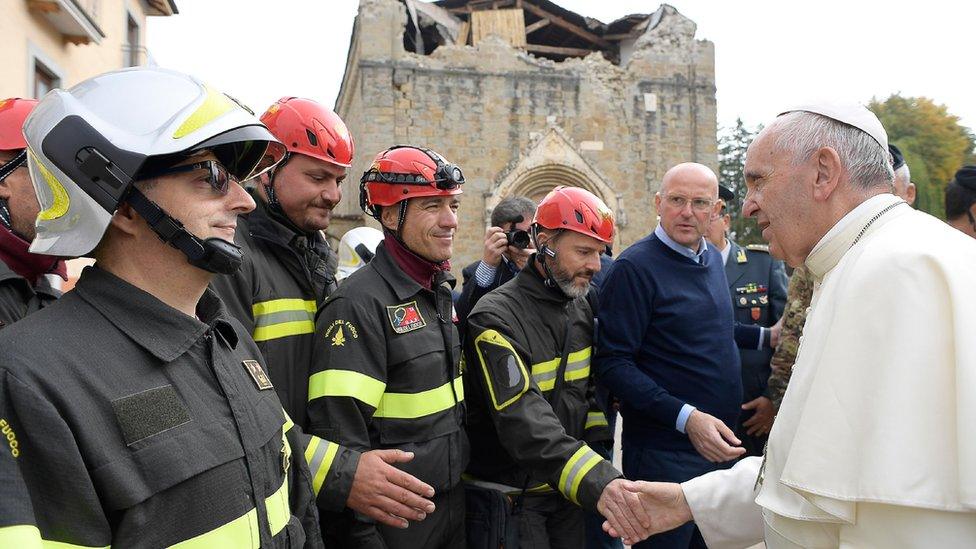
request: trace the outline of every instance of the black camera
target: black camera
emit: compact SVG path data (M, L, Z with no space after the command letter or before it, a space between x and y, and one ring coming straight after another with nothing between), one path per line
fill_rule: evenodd
M508 245L521 249L525 249L530 247L531 242L529 233L524 230L515 229L505 233Z

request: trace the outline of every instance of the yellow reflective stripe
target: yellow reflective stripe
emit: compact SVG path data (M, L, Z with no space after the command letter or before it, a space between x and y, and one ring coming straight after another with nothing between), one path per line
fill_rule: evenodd
M70 205L70 198L67 192L63 186L57 179L38 159L32 150L28 149L30 155L33 159L33 163L38 169L44 181L47 185L52 195L52 204L38 214L36 219L47 221L57 219L66 214Z
M79 545L42 539L39 529L33 525L15 525L13 526L0 527L0 547L22 549L108 549L110 546L95 547Z
M309 334L314 332L314 322L310 320L305 321L296 321L288 322L262 327L255 328L252 338L256 341L265 341L295 335Z
M564 375L565 381L573 381L588 378L590 373L590 361L592 353L592 347L587 347L567 355L567 363ZM546 392L554 389L556 373L561 358L556 358L539 363L533 364L531 368L533 379L541 391Z
M313 490L316 496L319 494L338 451L339 445L311 435L308 445L305 450L305 459L309 466L312 475Z
M436 388L416 393L384 393L373 417L404 419L412 419L422 417L453 408L459 402L464 399L462 377L458 376L453 382L444 384Z
M173 134L173 139L179 139L194 132L210 123L219 117L235 108L235 103L229 98L223 94L214 90L207 86L206 88L206 97L201 105L183 121Z
M258 517L256 509L251 509L249 512L215 529L171 546L172 548L187 549L238 548L248 547L255 549L260 548L260 537L258 525ZM272 536L277 535L287 524L290 518L290 509L288 501L287 475L282 484L275 493L265 499L265 505L267 510L269 526Z
M533 375L534 376L548 372L555 371L560 363L560 357L540 363L534 364L530 367Z
M563 468L559 479L558 488L568 500L579 505L577 494L580 483L587 473L598 463L603 459L585 444L576 451Z
M588 412L584 428L586 430L596 427L609 427L609 425L606 416L602 412L596 411L592 412Z
M267 497L265 502L268 518L269 528L272 536L276 535L283 530L288 523L291 515L289 501L288 478L286 474L280 487L272 495Z
M308 401L323 397L351 397L377 409L379 405L386 387L385 383L362 373L346 370L327 370L313 374L309 379Z
M304 311L314 314L316 311L316 302L313 300L306 300L294 298L278 299L254 303L252 306L252 313L255 317L267 314L288 311Z
M312 300L306 300L295 298L288 298L260 302L252 304L252 313L256 324L252 336L255 341L263 341L297 335L314 333L314 317L316 310L316 302Z
M285 433L290 430L294 425L292 420L286 411L282 409L285 419L282 429L284 434Z
M579 470L574 479L571 489L570 500L579 505L578 492L579 486L587 473L603 460L601 456L594 454L587 459Z

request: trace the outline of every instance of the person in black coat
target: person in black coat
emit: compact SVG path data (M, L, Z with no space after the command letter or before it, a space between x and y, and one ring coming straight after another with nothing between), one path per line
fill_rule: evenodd
M527 231L535 215L536 205L530 198L519 196L513 196L502 200L493 210L491 216L491 226L486 229L483 258L467 266L462 270L463 286L461 295L455 302L459 330L463 338L467 315L482 296L512 279L525 264L532 251Z

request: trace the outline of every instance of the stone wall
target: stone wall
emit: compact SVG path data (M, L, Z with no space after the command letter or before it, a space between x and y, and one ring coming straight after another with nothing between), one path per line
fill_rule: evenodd
M713 44L694 39L695 24L669 6L662 6L660 22L629 46L622 67L609 63L600 53L560 62L537 58L492 36L475 46L442 46L426 57L404 51L402 36L406 22L405 8L398 0L362 0L336 110L346 121L356 141L357 155L331 233L337 236L349 228L364 223L358 207L358 179L375 154L393 144L418 144L437 150L462 167L467 177L455 250L455 269L479 258L490 207L512 192L537 196L559 183L582 185L602 197L617 213L620 229L615 248L620 250L648 233L657 224L652 199L667 168L682 161L697 161L717 169L716 120Z

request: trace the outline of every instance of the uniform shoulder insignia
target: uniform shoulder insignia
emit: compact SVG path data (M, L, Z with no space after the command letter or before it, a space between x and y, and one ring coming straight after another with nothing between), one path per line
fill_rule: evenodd
M487 329L473 340L474 346L492 403L496 410L500 411L519 399L529 388L529 377L527 369L518 354L510 343L497 330Z
M764 244L751 244L746 246L746 250L747 249L751 251L756 251L760 252L769 253L769 246Z

